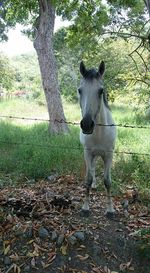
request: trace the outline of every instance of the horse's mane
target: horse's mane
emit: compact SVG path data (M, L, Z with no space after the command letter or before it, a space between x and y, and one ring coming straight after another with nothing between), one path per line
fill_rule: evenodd
M86 72L84 76L85 79L90 80L97 79L99 77L99 73L95 70L97 69L91 68L93 69L86 70Z

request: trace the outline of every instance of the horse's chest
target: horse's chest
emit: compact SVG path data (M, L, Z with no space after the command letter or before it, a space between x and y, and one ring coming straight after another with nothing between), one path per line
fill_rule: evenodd
M84 135L81 131L80 137L80 141L82 145L86 148L90 149L98 153L102 150L109 150L113 148L114 147L115 135L115 131L113 132L108 130L104 130L102 131L98 131L100 132L90 135Z

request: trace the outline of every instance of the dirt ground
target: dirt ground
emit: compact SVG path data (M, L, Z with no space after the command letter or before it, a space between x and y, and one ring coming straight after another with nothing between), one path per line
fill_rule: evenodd
M89 217L82 217L80 210L84 194L84 188L76 178L70 175L63 177L58 177L49 181L41 181L29 186L29 183L20 185L16 188L11 187L7 188L1 188L0 197L0 273L18 273L22 272L39 273L59 273L63 272L94 273L119 273L123 272L146 273L150 273L150 253L144 256L140 255L139 248L139 234L141 230L146 230L150 229L150 211L133 194L132 190L128 191L126 197L114 196L114 202L116 211L116 215L110 219L105 216L105 201L106 197L101 192L97 191L91 193L91 212Z

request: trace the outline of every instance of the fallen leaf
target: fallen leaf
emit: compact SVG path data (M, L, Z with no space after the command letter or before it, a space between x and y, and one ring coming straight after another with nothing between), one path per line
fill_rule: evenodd
M36 264L34 256L31 260L31 265L34 269L35 268L35 264Z
M28 240L27 244L31 244L35 241L33 239L29 241Z
M19 257L17 253L15 253L9 256L10 258L13 262L17 262L19 259Z
M4 255L7 255L10 250L10 245L8 245L5 249L5 245L4 248Z
M89 257L88 253L87 255L86 253L85 256L79 255L75 256L78 258L82 261L84 261L88 259Z
M17 268L18 272L16 273L21 273L21 269L18 265Z
M144 225L149 226L150 225L150 221L147 221L142 219L138 219L138 222Z
M62 245L60 249L62 254L65 255L67 254L67 249L68 245L66 244L67 245Z
M128 269L128 271L131 265L132 259L130 261L126 263L120 264L120 270L123 271ZM132 268L132 267L131 266L131 268Z
M48 254L49 258L48 257L47 263L51 263L56 257L56 253L54 252L52 252Z
M84 248L83 249L87 247L84 245L80 245L80 248Z
M101 268L97 267L99 268L94 267L93 269L92 267L92 273L96 273L94 272L99 273L104 273L104 272Z
M31 252L29 252L27 253L27 257L38 257L39 255L39 253L35 251Z
M48 263L47 264L42 261L41 262L43 269L49 268L48 267L52 264Z
M9 240L8 240L6 240L3 242L5 246L11 243L10 242Z
M44 252L48 252L49 250L41 247L34 242L33 244L36 251L38 252L38 249Z
M12 215L10 214L8 214L6 218L10 223L13 223L13 219L14 220Z
M82 250L86 248L85 245L81 245L76 249L78 250Z
M110 269L106 266L104 266L104 272L107 273L111 273Z
M21 271L20 267L16 264L13 264L14 273L20 273Z
M130 272L131 271L134 271L135 270L133 266L129 267Z

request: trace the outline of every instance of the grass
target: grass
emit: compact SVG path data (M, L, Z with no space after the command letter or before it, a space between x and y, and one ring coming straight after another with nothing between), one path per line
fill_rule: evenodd
M66 136L49 136L47 124L42 124L30 126L24 128L20 126L20 127L13 124L3 122L0 125L1 134L0 139L4 141L0 145L1 152L2 156L2 160L0 162L0 169L6 173L15 172L18 176L19 172L28 177L44 177L50 175L51 171L56 171L60 173L72 172L79 168L79 164L78 163L75 169L74 163L79 153L78 149L70 149L73 147L79 147L79 141L77 137L77 128L71 128L70 133ZM16 142L21 144L19 145L15 145Z
M54 136L48 134L48 124L45 122L41 123L23 120L3 119L0 123L0 152L1 156L0 165L0 182L9 183L16 181L21 177L34 178L45 178L53 172L57 172L60 174L69 174L73 173L80 177L83 172L83 151L79 141L79 126L70 126L70 133L65 136L60 135ZM127 185L136 186L139 190L145 194L149 194L150 192L149 184L150 180L150 172L149 168L150 164L150 157L139 155L135 155L115 154L113 163L112 174L114 187L113 188L114 192L118 192ZM139 153L150 153L150 146L149 129L136 129L118 128L118 136L116 146L116 151L123 151ZM33 102L30 102L26 100L17 99L13 100L0 102L0 115L6 115L37 118L48 118L48 114L45 106L40 106ZM114 105L112 108L113 115L116 123L131 124L138 125L147 124L143 117L143 123L135 114L132 109L127 106ZM80 121L80 113L78 104L73 104L63 101L66 116L68 121ZM19 142L19 145L14 144Z

